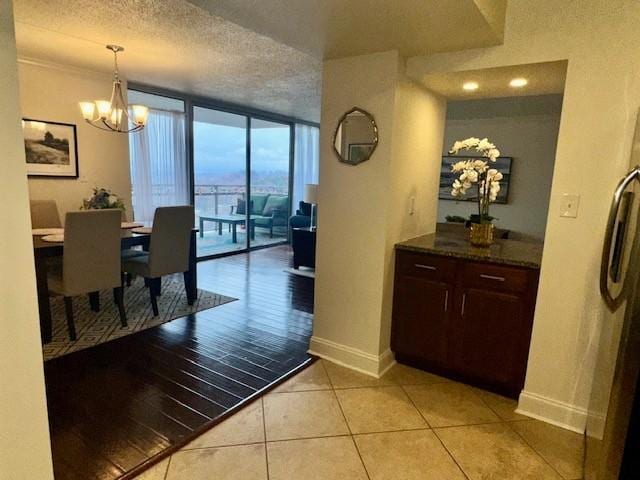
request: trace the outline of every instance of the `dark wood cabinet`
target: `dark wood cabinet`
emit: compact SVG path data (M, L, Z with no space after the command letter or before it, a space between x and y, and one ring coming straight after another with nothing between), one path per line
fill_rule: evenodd
M416 320L407 322L400 322L395 330L393 340L394 346L406 355L415 356L420 356L427 365L434 367L444 367L446 363L448 346L449 302L451 287L446 284L418 277L402 276L396 282L394 294L398 300L394 304L397 309L394 314L401 318L411 318Z
M538 269L500 265L398 250L396 257L393 315L392 348L399 361L511 396L517 396L523 388L538 281Z

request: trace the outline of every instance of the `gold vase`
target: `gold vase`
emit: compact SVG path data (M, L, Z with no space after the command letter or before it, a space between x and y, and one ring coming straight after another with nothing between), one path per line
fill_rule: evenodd
M471 245L478 247L489 247L493 243L493 239L494 225L490 223L481 224L475 223L471 223L469 234L469 238Z

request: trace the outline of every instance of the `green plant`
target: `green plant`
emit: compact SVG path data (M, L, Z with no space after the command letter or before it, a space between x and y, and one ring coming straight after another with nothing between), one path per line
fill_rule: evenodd
M93 195L89 198L84 200L81 209L87 210L92 209L118 209L125 210L125 206L122 200L108 189L95 187L93 190Z

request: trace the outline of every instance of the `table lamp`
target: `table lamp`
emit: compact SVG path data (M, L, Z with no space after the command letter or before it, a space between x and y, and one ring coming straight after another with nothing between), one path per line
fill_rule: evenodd
M304 199L305 202L311 204L311 219L310 228L314 230L314 208L317 204L317 192L318 184L305 184Z

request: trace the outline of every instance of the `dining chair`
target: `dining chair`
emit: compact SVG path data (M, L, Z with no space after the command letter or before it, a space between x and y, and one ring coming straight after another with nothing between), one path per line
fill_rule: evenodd
M32 229L49 228L58 228L62 227L58 210L55 200L31 200L30 203Z
M48 278L49 292L63 296L70 339L76 341L76 332L74 318L72 297L113 288L114 300L118 309L122 327L127 326L123 295L120 252L121 248L121 211L117 209L106 209L71 212L66 213L64 231L64 247L61 266L61 270L54 270Z
M189 267L189 260L191 233L194 223L194 208L190 206L175 206L171 207L160 207L155 210L148 252L137 256L122 256L122 270L128 274L138 275L144 277L149 289L152 308L154 316L159 316L157 298L161 292L161 276L177 273L183 273L186 289L188 281L186 274Z

